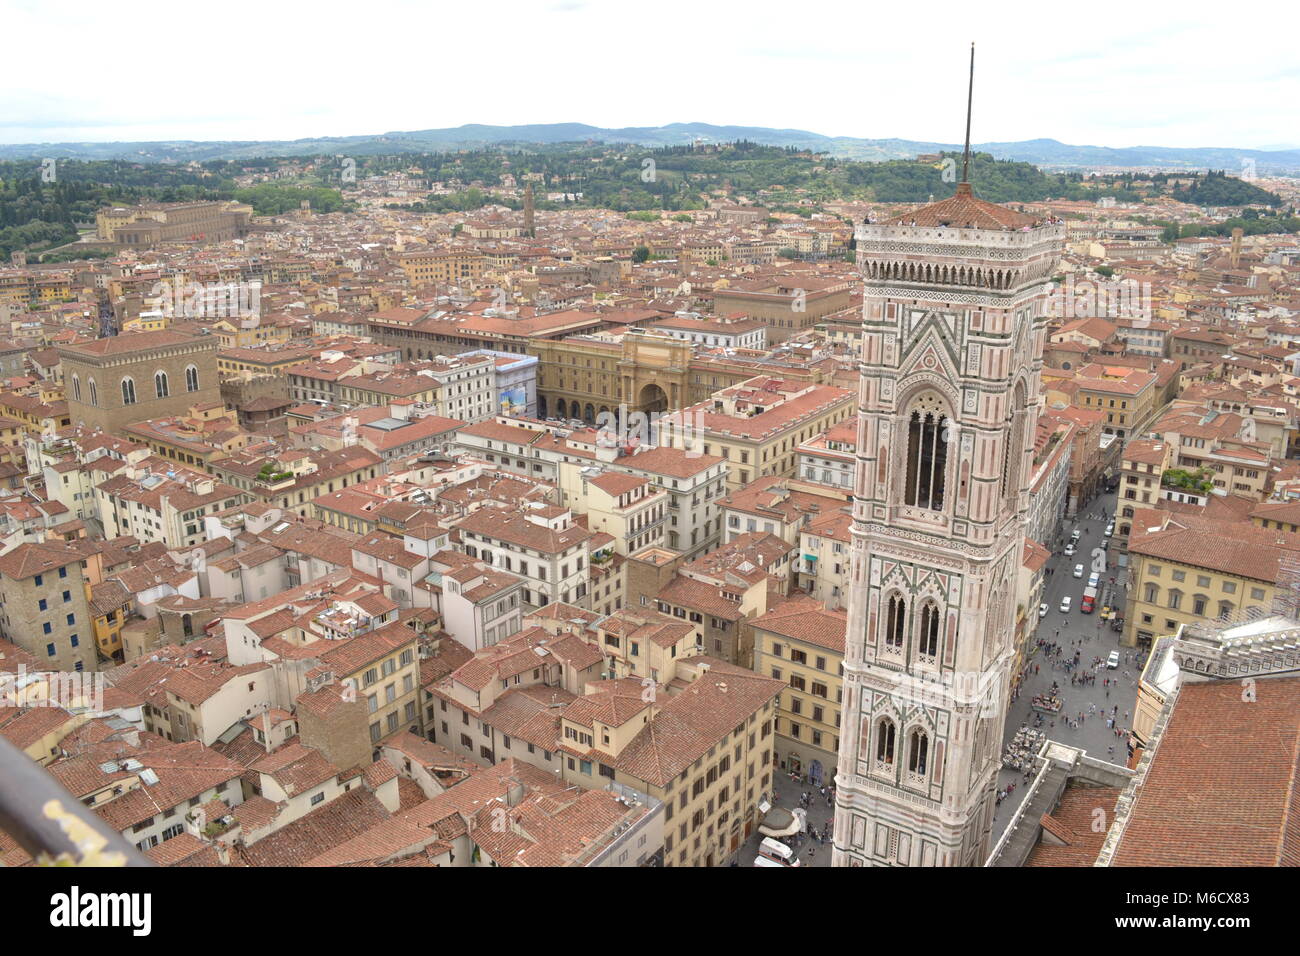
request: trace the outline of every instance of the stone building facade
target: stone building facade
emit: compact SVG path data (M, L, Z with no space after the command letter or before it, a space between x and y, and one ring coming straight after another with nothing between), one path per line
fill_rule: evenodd
M216 368L217 339L177 329L124 334L59 348L71 421L111 432L119 431L123 426L148 419L185 414L192 405L205 402L223 402Z
M35 657L42 670L75 671L94 671L98 669L92 618L88 607L82 569L82 553L61 542L52 541L40 543L26 543L0 557L0 634Z
M198 241L215 242L238 238L247 232L253 211L251 206L234 201L218 202L201 201L189 203L168 203L146 204L134 207L105 207L96 214L99 239L110 240L124 247L148 247L169 241Z

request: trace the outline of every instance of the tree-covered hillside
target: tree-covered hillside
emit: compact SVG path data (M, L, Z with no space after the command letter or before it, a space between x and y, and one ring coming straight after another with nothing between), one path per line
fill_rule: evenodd
M807 213L825 203L850 200L919 203L950 196L960 175L960 152L929 154L931 158L866 162L837 158L792 146L767 146L744 140L725 144L697 144L654 148L593 143L509 144L460 151L351 157L355 178L343 183L344 160L336 155L219 160L181 165L104 161L58 160L53 183L45 181L39 161L0 162L0 256L22 247L36 252L76 239L76 225L91 223L102 205L236 198L254 205L256 215L277 215L296 208L306 198L319 213L345 209L370 176L399 174L441 184L450 191L413 201L406 209L431 213L468 212L492 204L520 207L518 187L526 177L537 183L539 209L566 205L624 210L699 210L718 197L762 203L775 210ZM1164 195L1207 206L1262 204L1278 207L1280 199L1252 184L1223 174L1126 174L1084 178L1080 173L1048 173L1029 163L1001 160L980 151L972 156L971 179L979 196L994 202L1032 202L1056 198L1093 199L1108 196L1127 203ZM275 175L272 181L237 187L238 181ZM509 176L516 182L513 194L505 187Z
M1277 207L1282 201L1280 197L1240 178L1228 177L1224 171L1210 172L1190 187L1173 190L1173 196L1181 201L1200 206L1229 206L1262 205Z

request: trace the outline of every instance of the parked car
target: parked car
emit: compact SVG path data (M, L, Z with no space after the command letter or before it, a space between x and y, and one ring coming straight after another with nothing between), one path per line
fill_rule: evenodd
M1088 581L1088 587L1095 588L1099 586L1099 580L1100 574L1095 571L1090 574Z
M1118 668L1120 657L1117 649L1110 652L1106 661L1106 667L1109 669L1114 669Z
M1082 578L1084 573L1084 565L1080 563L1075 566L1073 576L1076 578Z
M1070 596L1065 596L1062 600L1059 609L1061 613L1069 613L1071 609L1071 602L1072 600Z
M1064 552L1065 556L1070 557L1074 556L1076 552L1076 548L1073 542L1066 545Z
M1050 607L1045 603L1041 603L1039 609L1039 617L1042 618L1046 616Z
M1104 537L1108 538L1112 537L1114 531L1114 527L1113 523L1107 525L1104 532Z

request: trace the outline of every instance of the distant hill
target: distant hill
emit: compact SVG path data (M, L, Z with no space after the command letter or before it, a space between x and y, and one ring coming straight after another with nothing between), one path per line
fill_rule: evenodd
M496 146L525 149L528 145L588 142L662 146L749 141L765 145L801 148L857 160L882 161L960 148L960 144L828 136L804 130L684 123L656 127L602 128L576 123L509 126L467 125L455 128L279 141L176 141L0 145L0 159L64 158L87 159L118 159L149 163L314 155L338 153L364 156L411 152L438 152ZM1223 170L1239 174L1246 159L1254 160L1257 174L1300 173L1300 148L1270 151L1214 147L1189 148L1077 146L1046 138L1019 142L977 144L978 149L1000 159L1021 161L1056 169L1077 169L1104 166L1128 169L1150 167Z

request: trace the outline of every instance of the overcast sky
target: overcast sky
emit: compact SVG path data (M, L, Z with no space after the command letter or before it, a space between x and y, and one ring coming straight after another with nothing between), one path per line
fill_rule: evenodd
M1075 145L1276 148L1300 145L1300 62L1295 55L1295 5L1252 1L1236 5L1146 2L1037 3L721 0L342 0L338 3L142 0L44 2L0 0L0 20L7 38L0 96L0 141L9 143L175 139L286 139L488 124L579 122L608 127L700 122L803 129L833 135L959 142L963 131L968 47L976 41L975 142L1052 138Z

